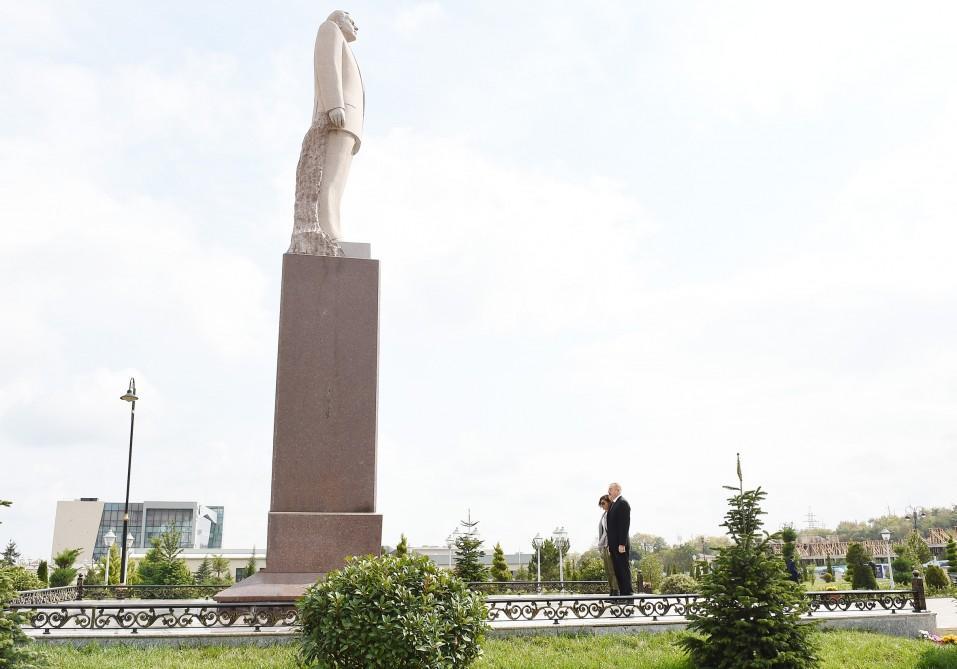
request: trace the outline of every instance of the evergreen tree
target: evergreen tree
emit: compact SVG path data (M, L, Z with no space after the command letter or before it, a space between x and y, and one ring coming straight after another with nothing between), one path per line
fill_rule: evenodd
M946 546L946 551L945 555L947 559L948 563L947 571L952 574L957 574L957 542L955 542L954 538L950 538Z
M0 565L14 567L21 556L21 554L17 549L16 543L12 540L10 540L0 557Z
M401 534L400 543L396 546L395 553L396 556L404 556L408 555L408 544L406 536L403 534Z
M494 548L491 572L491 577L493 581L502 582L511 580L511 574L501 544L497 543Z
M37 572L37 576L44 585L46 588L48 584L48 564L46 560L41 560L38 565Z
M194 580L197 585L207 585L212 583L210 583L212 576L212 570L210 561L208 557L204 557L202 561L194 574Z
M638 568L642 573L642 577L645 584L651 588L651 591L656 591L660 586L664 579L664 572L661 561L657 554L653 553L647 553L639 560Z
M121 573L121 556L117 544L113 544L109 549L108 554L101 557L95 566L96 577L100 583L106 576L106 561L109 560L109 583L114 585L119 584ZM94 584L95 582L89 580L89 573L85 580L87 584Z
M862 544L855 542L849 543L846 560L848 570L851 574L851 580L853 589L868 589L872 590L877 588L876 578L870 565L871 557L865 550Z
M258 570L256 556L256 550L253 546L252 554L246 564L245 569L245 577L247 578L255 574Z
M138 569L141 582L148 585L181 585L191 583L193 579L185 561L179 557L183 550L180 545L181 534L173 525L169 525L166 530L158 537L154 537L151 541L152 546L140 563Z
M66 549L54 556L54 563L56 567L49 577L50 587L61 587L71 585L76 577L77 571L74 565L82 550L81 548L75 548L71 549Z
M832 557L828 554L826 557L826 573L831 576L831 581L833 581L834 573Z
M943 569L935 565L931 565L927 567L925 579L928 587L932 592L940 592L950 587L950 581Z
M485 554L481 547L483 542L476 534L461 534L455 538L455 572L458 577L467 582L486 581L488 576L487 568L481 563L481 559Z
M918 532L914 531L907 536L906 545L911 551L913 556L916 560L915 568L921 569L923 564L931 560L933 556L928 545Z
M781 560L772 554L769 535L762 530L760 502L767 496L760 488L744 491L742 486L731 489L737 493L729 499L730 508L723 524L732 541L730 546L721 550L712 567L712 574L703 578L699 609L689 614L690 628L704 637L686 636L679 642L698 666L716 669L765 669L771 667L794 669L810 669L820 664L812 641L810 625L802 624L801 617L807 606L801 586L789 580Z
M211 563L212 577L212 584L219 585L231 584L233 580L230 571L230 565L228 559L220 555L221 556L213 556Z
M559 581L559 554L557 546L552 539L547 539L543 541L541 549L541 581ZM530 572L533 576L537 576L537 568L536 557L533 558L529 565Z
M908 546L898 545L893 549L896 556L892 562L892 570L895 583L902 585L910 585L915 561Z

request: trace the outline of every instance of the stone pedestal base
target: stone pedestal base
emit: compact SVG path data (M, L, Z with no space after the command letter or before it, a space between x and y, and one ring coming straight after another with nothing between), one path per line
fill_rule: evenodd
M344 257L286 254L283 259L270 508L267 543L267 569L216 595L216 601L284 601L297 598L319 576L344 565L346 556L380 554L382 515L375 513L379 266L376 260Z
M381 547L382 515L369 513L320 513L298 512L270 512L268 530L268 572L308 572L323 573L343 567L345 556L379 555Z

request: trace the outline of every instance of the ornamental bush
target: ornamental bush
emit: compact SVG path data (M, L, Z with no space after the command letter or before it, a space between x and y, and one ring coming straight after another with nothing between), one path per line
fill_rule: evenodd
M935 565L927 566L925 577L925 581L928 587L932 591L937 592L945 590L950 587L950 581L947 575L941 567Z
M448 571L438 569L427 557L418 555L404 556L351 558L341 570L330 572L325 580L310 587L299 604L302 631L300 657L304 664L321 669L394 669L467 668L481 653L480 642L487 628L484 603L481 593L470 591L463 581Z
M661 595L696 593L699 586L697 581L689 575L680 573L665 577L660 586L659 590Z
M5 668L28 669L43 666L43 662L33 643L21 629L21 625L25 620L25 616L17 612L3 610L5 605L14 598L15 594L9 569L0 570L0 667Z

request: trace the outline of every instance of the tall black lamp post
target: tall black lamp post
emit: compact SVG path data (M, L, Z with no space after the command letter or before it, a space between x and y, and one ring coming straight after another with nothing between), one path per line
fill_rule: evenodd
M120 583L126 585L127 573L128 554L130 546L129 535L129 497L133 439L135 412L135 405L138 398L136 395L135 378L131 378L129 384L128 391L119 399L130 402L131 408L130 435L129 442L128 465L122 534L120 536L124 537L122 544L121 566Z

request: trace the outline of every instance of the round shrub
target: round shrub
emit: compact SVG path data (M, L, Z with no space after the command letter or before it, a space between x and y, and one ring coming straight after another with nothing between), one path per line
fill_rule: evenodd
M353 558L341 570L330 572L325 581L309 587L299 605L302 630L300 657L305 664L323 669L382 668L426 669L466 667L482 653L479 644L486 629L486 612L482 595L472 591L452 573L440 570L426 557L417 555Z
M23 567L17 566L12 567L6 567L0 568L1 571L8 576L11 585L14 590L19 592L44 588L45 586L34 572L30 571Z
M669 594L681 594L696 593L699 587L697 581L689 575L680 573L665 577L660 586L660 594L666 595Z
M834 575L828 572L824 572L822 576L822 579L827 583L832 583L834 580Z
M951 585L948 577L941 567L935 565L931 565L926 569L925 580L929 589L936 592L948 589Z

